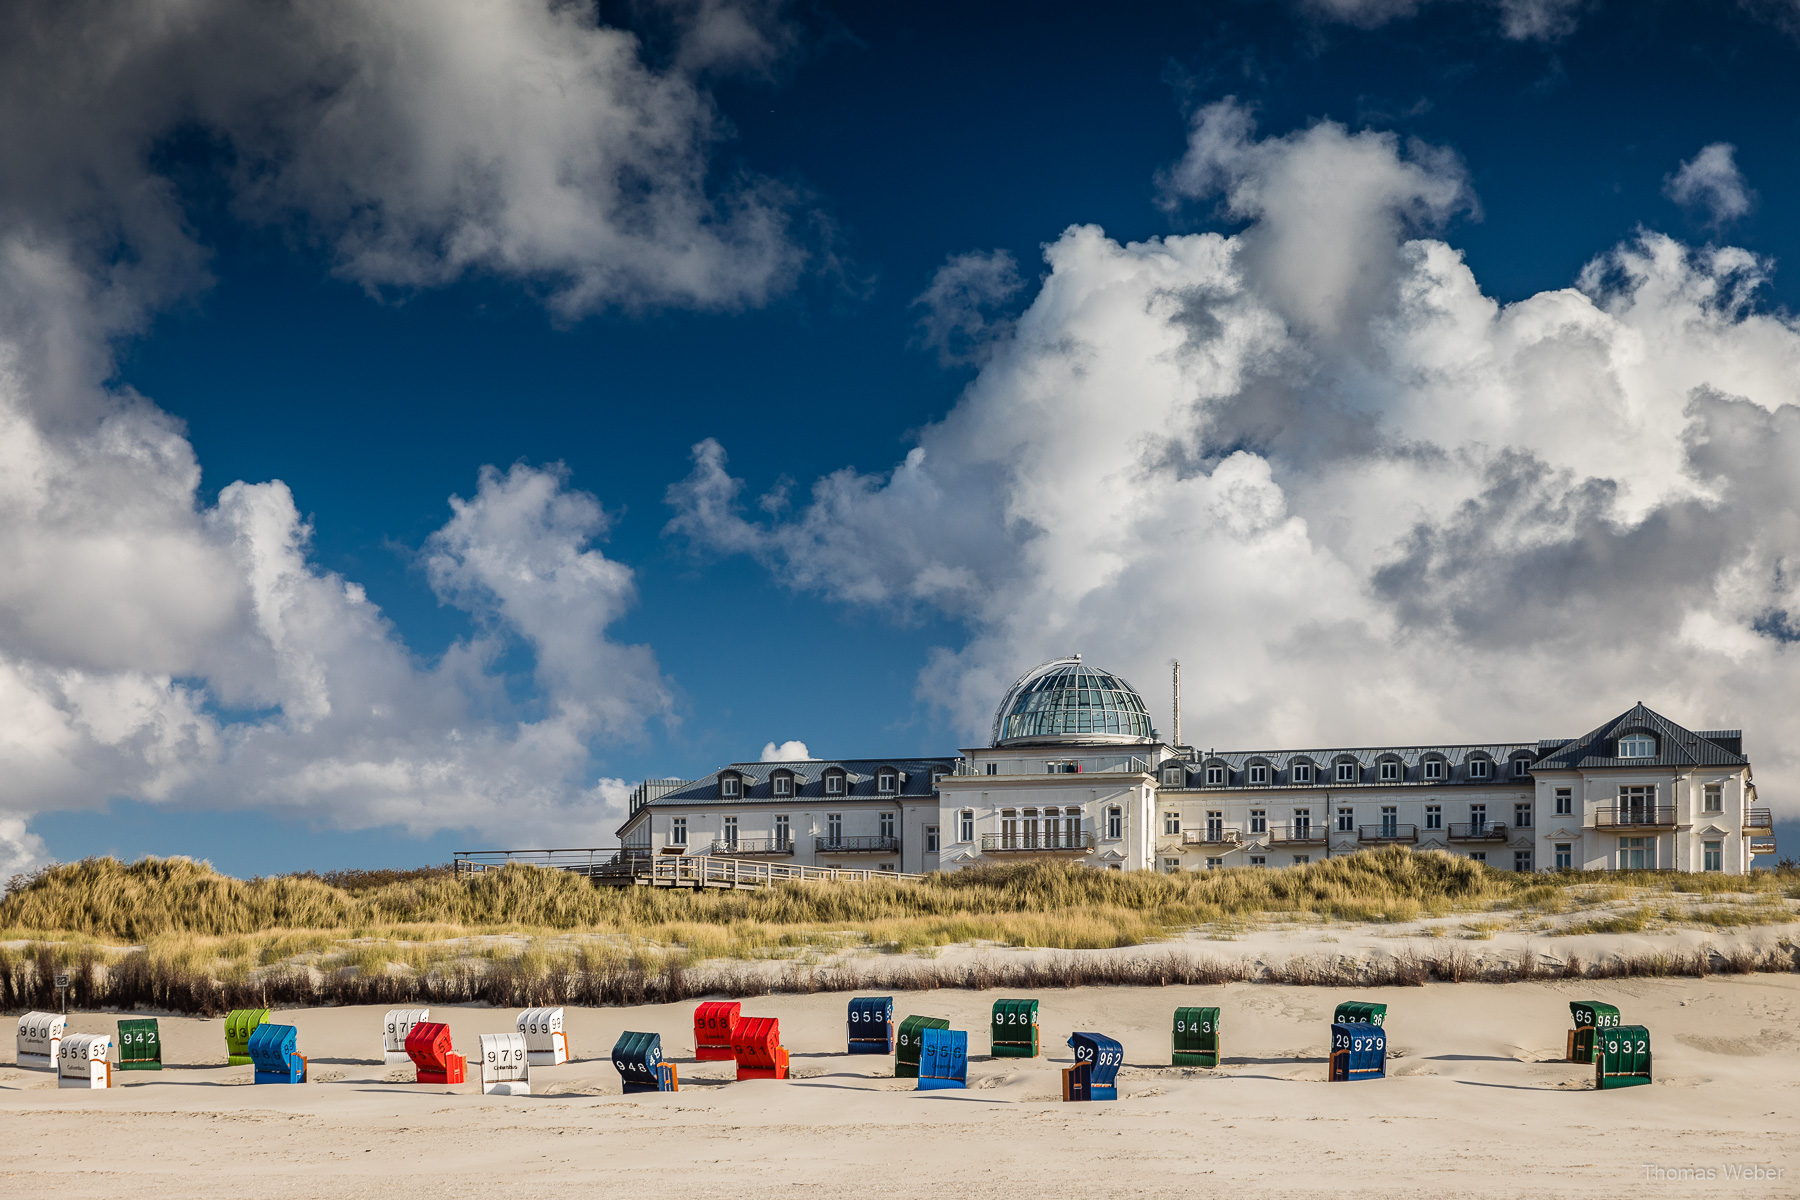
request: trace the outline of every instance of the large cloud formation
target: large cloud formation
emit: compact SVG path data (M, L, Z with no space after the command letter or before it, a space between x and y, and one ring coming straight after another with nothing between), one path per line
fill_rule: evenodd
M1162 180L1172 203L1219 202L1244 228L1121 245L1091 226L1074 226L1044 252L1049 273L952 411L885 474L840 471L815 483L810 502L790 517L747 516L721 445L701 442L692 474L671 490L675 530L707 546L758 556L790 583L851 603L900 611L929 605L969 627L967 645L938 653L920 687L974 737L1007 682L1029 664L1076 649L1129 676L1167 717L1161 680L1171 657L1185 663L1185 734L1213 746L1573 735L1640 698L1698 727L1746 724L1757 763L1780 783L1800 775L1800 720L1790 703L1800 679L1800 328L1753 303L1770 265L1741 249L1693 249L1649 231L1595 259L1575 286L1504 305L1485 295L1456 249L1430 234L1473 201L1453 155L1329 123L1259 139L1245 110L1227 101L1196 115L1186 156Z
M773 0L672 0L640 7L662 34L654 57L632 33L598 23L590 6L551 0L21 0L0 11L0 393L0 851L0 872L42 854L19 815L120 797L257 805L347 828L395 822L418 833L461 826L498 836L599 837L616 814L624 784L595 777L593 748L667 713L668 692L651 654L606 634L635 594L631 572L593 548L609 518L556 469L487 470L422 551L437 596L469 613L476 631L432 664L419 663L357 584L315 566L296 501L280 481L234 483L203 504L198 463L179 423L113 379L113 348L160 308L206 285L208 256L188 220L183 190L197 187L245 220L276 223L314 241L340 275L378 293L441 285L476 271L520 282L567 319L609 306L745 306L787 286L804 257L786 233L795 197L764 179L709 180L721 127L706 82L721 71L767 71L788 41ZM526 708L508 698L502 657L520 643L534 656L536 695Z

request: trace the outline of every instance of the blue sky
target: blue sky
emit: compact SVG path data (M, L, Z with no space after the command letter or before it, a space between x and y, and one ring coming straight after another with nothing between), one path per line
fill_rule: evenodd
M81 631L44 633L68 599L48 584L1 597L0 651L13 665L14 859L191 852L235 873L442 861L452 848L603 840L623 780L699 773L792 738L819 754L944 753L969 739L1007 679L1052 653L1079 649L1134 678L1166 724L1166 659L1189 663L1185 733L1210 745L1572 736L1642 699L1690 726L1744 725L1766 798L1780 806L1794 720L1771 711L1792 694L1783 406L1799 391L1793 329L1800 10L1782 3L1280 2L1094 5L601 5L588 92L525 103L504 51L545 37L541 2L515 0L518 19L443 70L473 100L464 124L519 107L504 131L445 131L380 63L326 107L267 117L280 86L339 86L328 54L283 49L236 4L205 5L195 33L237 44L242 79L197 85L192 46L151 44L54 139L25 140L0 215L12 244L50 248L1 272L0 337L23 367L11 405L108 535L154 549L99 621L137 631L100 655ZM1154 390L1137 368L1176 352L1141 320L1161 299L1240 288L1298 334L1218 336L1262 366L1222 388L1190 369L1148 423L1217 494L1182 496L1111 469L1063 476L1108 515L1080 545L1038 536L1042 479L957 453L996 428L1043 425L1015 451L1057 465L1096 432L1067 417L1111 401L1041 382L1073 367L1042 348L1110 329L1093 376ZM1610 320L1526 364L1481 371L1523 334L1395 336L1412 276L1384 264L1422 239L1459 255L1478 294L1511 306L1578 287ZM107 490L105 421L173 416L200 472L190 494L171 472L143 484L175 507L149 534ZM574 161L577 189L630 176L642 207L559 225L530 174L394 167L394 149L444 137L467 156ZM1770 458L1731 491L1698 475L1695 445L1725 446L1733 408L1687 409L1695 389L1755 405ZM1238 274L1194 259L1132 284L1118 246L1207 233L1244 241ZM40 79L85 79L79 26L132 40L123 5L43 22ZM314 615L283 626L252 600L264 535L290 547ZM566 570L549 601L508 583L505 549L548 529L541 551ZM706 283L676 283L697 234L738 211L779 227L709 248ZM672 134L643 160L608 139L608 108L639 105ZM9 127L62 126L54 89L5 89ZM1636 274L1613 254L1658 234L1699 261ZM1608 403L1638 425L1617 453L1581 454ZM959 255L975 305L920 302ZM940 507L907 501L901 463L918 446ZM371 746L344 719L350 695L397 723ZM1382 295L1330 278L1329 258L1347 243L1387 247L1345 269ZM1214 554L1192 511L1266 546ZM402 664L367 684L350 627ZM286 484L299 527L235 484ZM740 510L698 514L692 498L734 479ZM109 684L110 735L68 674ZM835 503L808 504L816 483L849 468L857 481ZM931 320L962 330L955 361L927 343ZM703 478L690 451L710 437L730 458ZM1680 360L1621 368L1645 341ZM1116 314L1068 317L1142 285ZM1445 413L1513 405L1511 423ZM1398 484L1393 463L1448 462ZM1077 224L1105 231L1097 249L1064 237ZM1151 510L1167 537L1122 531ZM472 504L466 527L450 532L452 495ZM1641 575L1590 571L1595 562L1648 564ZM478 490L489 465L521 490ZM1596 344L1616 375L1583 374ZM333 609L346 581L371 603ZM1696 567L1693 544L1731 548ZM401 21L381 37L433 37Z

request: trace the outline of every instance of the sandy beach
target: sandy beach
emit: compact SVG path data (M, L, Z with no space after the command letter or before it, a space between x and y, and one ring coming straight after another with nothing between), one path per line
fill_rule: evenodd
M0 1066L0 1171L14 1196L427 1196L625 1194L646 1199L776 1195L1008 1197L1100 1192L1120 1195L1617 1196L1656 1192L1793 1195L1800 1186L1800 977L1750 977L1340 990L1269 985L1041 992L1044 1056L1031 1061L987 1058L990 993L942 991L896 994L896 1013L942 1016L971 1033L970 1090L922 1094L891 1076L892 1059L844 1054L846 995L776 995L744 1001L745 1014L778 1016L793 1057L793 1080L735 1083L729 1063L692 1061L691 1004L567 1011L572 1063L534 1071L532 1097L482 1097L477 1086L416 1086L410 1068L379 1065L381 1009L343 1008L277 1013L297 1028L314 1073L305 1086L251 1086L251 1068L225 1066L222 1021L164 1016L165 1071L116 1073L112 1091L58 1090L47 1072ZM1654 1032L1655 1085L1596 1093L1589 1069L1560 1062L1571 999L1602 999ZM1333 1004L1352 995L1389 1004L1390 1079L1352 1084L1325 1083L1326 1026ZM1111 1033L1126 1050L1117 1103L1061 1104L1058 1069L1072 1060L1064 1041L1076 1028ZM680 1093L624 1097L607 1052L623 1029L657 1031L682 1074ZM1225 1061L1218 1071L1169 1067L1171 1010L1184 1003L1221 1006ZM510 1029L511 1012L481 1008L435 1009L469 1051L480 1033ZM1718 1178L1671 1182L1646 1176L1653 1167L1714 1169ZM72 1014L71 1032L113 1031L113 1014ZM1784 1173L1775 1179L1730 1180L1731 1166L1755 1163Z

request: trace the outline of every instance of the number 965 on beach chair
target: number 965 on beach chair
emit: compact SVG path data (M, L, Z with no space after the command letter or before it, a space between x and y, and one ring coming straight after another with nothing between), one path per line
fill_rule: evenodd
M1353 1023L1334 1023L1331 1027L1330 1081L1358 1081L1385 1077L1385 1030L1371 1023L1357 1022Z
M111 1044L111 1035L66 1034L60 1039L58 1057L58 1088L100 1089L112 1087L111 1065L108 1060Z
M662 1060L660 1034L627 1031L622 1033L612 1049L612 1062L621 1077L623 1093L628 1094L679 1090L675 1064Z
M249 1038L248 1049L254 1068L254 1082L258 1084L299 1084L307 1081L307 1059L297 1051L297 1031L294 1026L264 1022L258 1025Z
M569 1061L568 1043L564 1029L564 1008L532 1008L521 1011L516 1020L516 1031L524 1036L528 1061L533 1066L543 1067L561 1065Z
M66 1015L32 1011L19 1018L17 1027L16 1064L23 1068L58 1070L60 1044L66 1030Z
M965 1089L967 1085L967 1032L944 1029L925 1029L921 1035L921 1049L917 1090Z
M511 1095L530 1095L530 1070L524 1034L514 1033L480 1035L482 1089L484 1094Z
M1566 1062L1586 1064L1593 1062L1596 1032L1621 1026L1620 1010L1611 1005L1595 1002L1569 1002L1574 1028L1568 1032Z
M416 1026L429 1020L429 1008L389 1010L385 1016L383 1026L383 1062L390 1065L412 1061L408 1048L408 1037Z

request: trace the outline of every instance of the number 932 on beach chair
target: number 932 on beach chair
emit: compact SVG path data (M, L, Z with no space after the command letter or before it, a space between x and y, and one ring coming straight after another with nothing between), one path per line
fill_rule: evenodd
M1183 1007L1175 1010L1172 1037L1172 1065L1216 1068L1219 1064L1219 1009L1215 1007Z
M1332 1081L1360 1081L1385 1077L1385 1030L1380 1026L1365 1022L1347 1023L1338 1022L1331 1025L1331 1049L1328 1079Z
M162 1068L159 1024L156 1018L122 1019L118 1022L118 1065L121 1070L158 1070Z
M253 1009L234 1009L227 1014L225 1025L225 1035L229 1065L246 1065L251 1063L249 1041L255 1029L269 1018L270 1010L266 1008Z
M422 1021L410 1027L405 1044L407 1055L416 1066L416 1082L420 1084L454 1085L466 1082L466 1056L454 1052L451 1031L445 1023Z
M850 999L848 1007L848 1054L888 1054L894 1051L893 1002L891 997L858 997Z
M1605 1029L1596 1034L1594 1045L1594 1062L1596 1070L1596 1088L1602 1090L1650 1084L1652 1080L1650 1036L1645 1026L1620 1026Z
M905 1018L900 1024L895 1047L895 1078L918 1078L923 1034L928 1029L949 1029L948 1019L915 1015Z
M695 1009L694 1021L696 1058L703 1061L733 1059L732 1038L733 1032L741 1016L741 1005L737 1002L702 1002Z
M621 1078L623 1094L651 1092L679 1091L675 1064L662 1060L660 1034L625 1031L612 1048L612 1061Z
M1063 1071L1065 1101L1112 1101L1117 1099L1116 1076L1123 1062L1122 1047L1118 1041L1097 1033L1078 1032L1069 1037L1068 1044L1075 1052L1076 1065Z
M259 1084L299 1084L307 1081L307 1060L297 1049L297 1029L291 1025L263 1022L251 1033L248 1044L249 1053L254 1069L254 1083Z
M789 1079L789 1051L780 1044L779 1020L771 1017L739 1018L733 1037L733 1047L738 1080L757 1079Z
M1031 1058L1039 1054L1039 1002L1034 999L999 999L994 1002L991 1014L991 1055L997 1058L1010 1057Z
M57 1083L59 1088L101 1089L113 1086L111 1068L108 1058L112 1042L111 1035L77 1034L65 1034L59 1042Z
M568 1043L564 1029L564 1008L530 1008L521 1012L516 1019L516 1031L525 1037L528 1062L533 1066L543 1067L561 1065L569 1061Z
M921 1047L917 1091L953 1089L965 1089L967 1085L967 1032L947 1029L925 1029L921 1035Z
M1574 1028L1568 1032L1566 1062L1588 1064L1593 1062L1596 1032L1621 1026L1621 1018L1618 1009L1611 1005L1595 1002L1569 1002Z
M66 1030L66 1015L32 1011L20 1016L17 1027L16 1064L23 1068L35 1068L55 1071L59 1069L59 1056L60 1044Z
M412 1061L408 1048L408 1038L414 1027L421 1023L429 1021L429 1008L389 1010L384 1017L383 1028L383 1062L390 1065Z
M507 1095L530 1095L530 1067L524 1034L515 1033L483 1034L479 1037L481 1060L481 1081L484 1094Z

